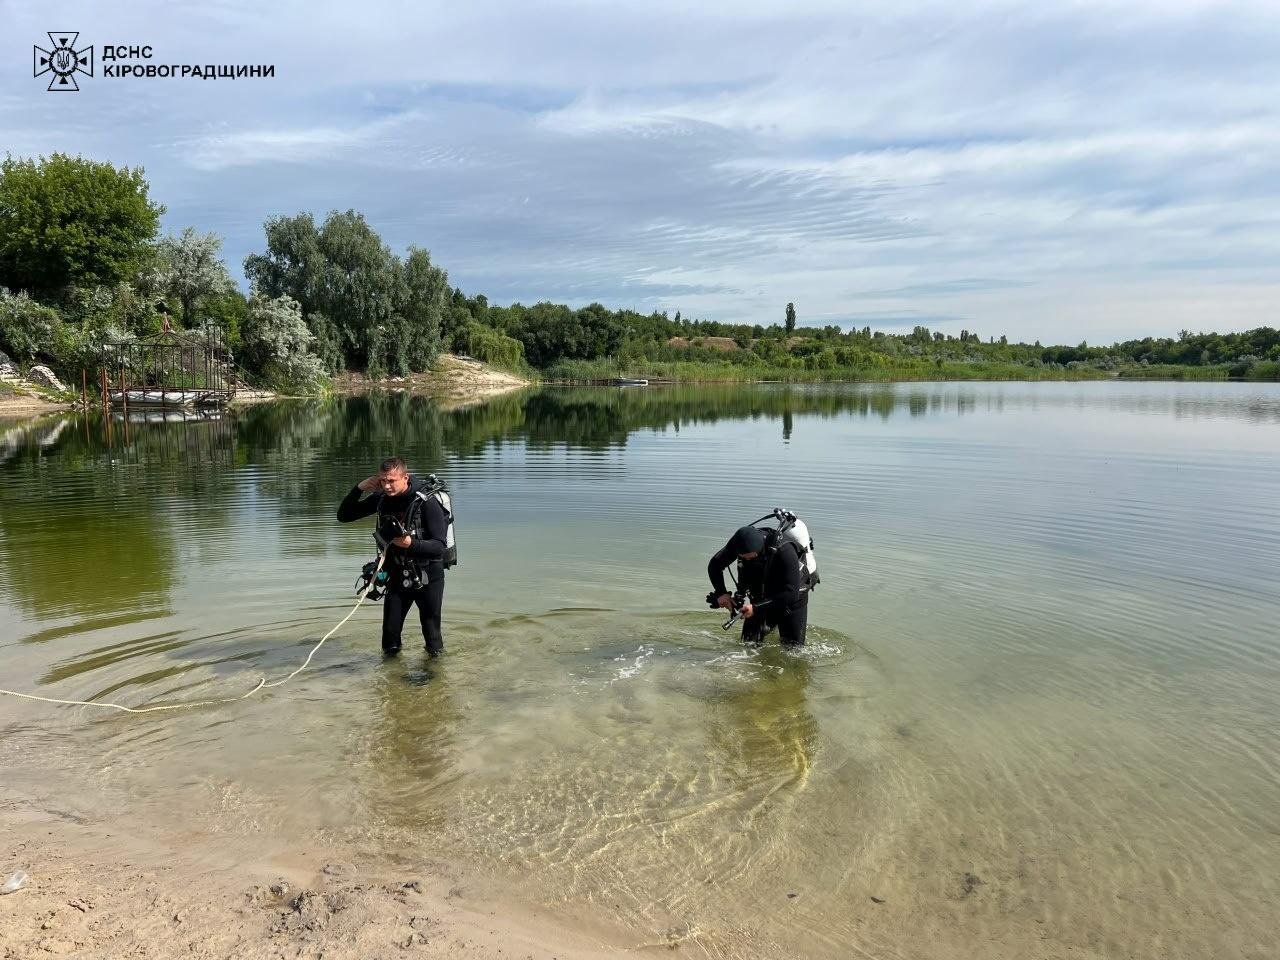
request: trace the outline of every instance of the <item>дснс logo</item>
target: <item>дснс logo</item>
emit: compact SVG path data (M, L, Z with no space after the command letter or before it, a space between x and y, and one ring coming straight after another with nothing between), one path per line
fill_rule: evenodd
M88 76L93 76L93 46L80 51L75 49L78 32L49 32L48 35L53 46L52 50L46 50L37 45L33 48L34 76L38 77L47 72L53 72L48 90L73 92L80 90L73 74L79 72Z

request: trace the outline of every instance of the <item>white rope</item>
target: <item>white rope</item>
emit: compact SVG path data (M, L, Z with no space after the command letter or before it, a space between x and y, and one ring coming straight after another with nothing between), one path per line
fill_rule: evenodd
M350 612L312 647L302 665L280 680L268 682L264 675L255 687L242 696L145 707L131 707L108 701L83 701L52 698L0 688L0 694L46 703L113 709L129 713L143 713L191 708L237 702L247 699L263 689L278 687L290 681L307 667L320 648L334 633L349 621L363 602L377 581L377 574L381 571L386 555L385 549L380 555L373 575Z
M311 649L302 665L281 680L266 683L265 678L260 686L267 688L272 688L280 686L288 682L304 670L310 663L315 654L326 641L351 618L377 582L377 577L382 568L386 555L385 549L380 553L377 565L367 585L350 612L337 624Z

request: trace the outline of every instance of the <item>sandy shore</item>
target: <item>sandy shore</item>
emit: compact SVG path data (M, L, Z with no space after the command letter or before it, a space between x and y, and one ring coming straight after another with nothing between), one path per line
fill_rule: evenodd
M9 419L26 418L49 412L69 409L69 403L52 400L36 395L31 395L23 393L7 393L0 393L0 419Z
M451 354L441 354L433 371L404 377L373 381L358 373L344 373L334 378L334 389L341 393L360 393L372 388L395 389L436 397L451 407L463 406L516 390L529 385L529 381L492 368L482 362L461 358Z
M149 960L182 956L206 960L275 960L299 957L332 960L375 960L408 956L545 960L597 960L631 953L619 933L553 919L534 909L488 897L478 885L444 864L371 864L321 845L248 863L232 859L216 837L192 836L157 838L140 834L136 827L58 810L51 802L7 797L0 805L0 884L19 868L31 877L24 889L0 898L0 958L22 960L52 956Z
M449 354L442 354L433 371L404 377L375 381L356 373L343 373L334 378L333 385L337 392L345 394L358 393L377 388L406 390L437 398L450 408L464 406L528 386L529 381L494 369L478 361L465 359ZM72 408L74 403L50 399L23 385L14 385L15 392L0 392L0 419L23 419L54 411ZM278 399L273 392L245 388L238 392L232 405L242 405Z

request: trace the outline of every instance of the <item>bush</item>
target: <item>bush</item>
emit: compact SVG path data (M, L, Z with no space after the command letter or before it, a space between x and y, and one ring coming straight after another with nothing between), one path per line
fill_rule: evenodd
M267 385L276 390L310 392L324 382L324 369L320 359L310 350L316 339L305 324L299 303L286 295L269 299L255 292L251 298L241 334L245 356L250 368L260 373Z
M470 320L455 335L454 340L455 348L477 359L495 366L516 370L524 368L524 355L522 343L489 326Z
M621 370L613 360L607 359L588 360L576 359L562 359L544 368L543 375L547 381L586 381L621 376Z
M129 284L121 283L111 286L77 287L68 288L61 300L63 316L67 322L88 332L98 331L131 334L137 337L146 337L161 331L162 317L151 298L145 297Z
M829 349L823 349L818 352L811 354L803 359L806 369L815 370L823 370L834 369L837 365L837 361L835 353Z
M1248 378L1252 376L1251 370L1258 362L1260 358L1254 355L1245 355L1240 357L1231 364L1229 368L1229 376L1233 378Z
M66 338L65 326L58 312L35 301L24 292L15 294L0 286L0 348L20 363L31 364L38 359L55 360L53 352L59 342Z
M815 339L808 339L797 343L791 347L791 352L793 356L802 358L814 355L825 349L823 344L819 341Z

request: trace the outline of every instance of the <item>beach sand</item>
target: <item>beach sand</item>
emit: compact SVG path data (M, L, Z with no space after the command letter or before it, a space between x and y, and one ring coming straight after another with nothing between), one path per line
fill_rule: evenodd
M257 960L304 957L344 960L414 957L592 960L632 954L622 933L552 918L533 908L489 898L480 883L438 863L410 866L361 862L349 853L319 846L248 862L230 855L217 836L202 835L195 824L189 836L149 837L145 829L58 809L48 800L7 797L0 808L0 883L18 869L30 876L27 886L0 899L0 958L18 960L55 956L148 960L174 958Z
M432 371L372 382L361 374L347 372L334 377L334 389L342 393L360 393L372 388L399 389L437 398L449 409L477 402L527 386L529 382L516 376L494 369L479 361L463 358L450 354L441 354Z

